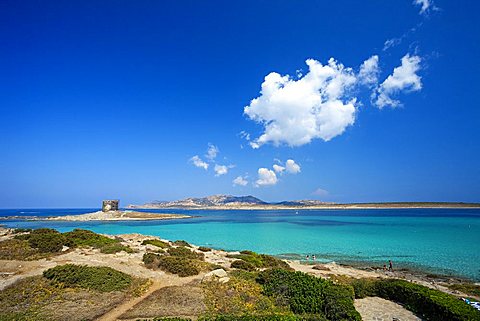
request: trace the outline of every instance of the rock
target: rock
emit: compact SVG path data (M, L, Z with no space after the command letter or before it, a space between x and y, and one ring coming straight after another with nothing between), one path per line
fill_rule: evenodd
M211 272L211 274L216 276L217 277L221 278L223 277L227 277L227 274L225 270L221 269L217 269L215 270L214 270L210 272L209 271L209 275Z
M228 277L221 277L223 278L219 278L218 281L221 283L226 283L231 279Z
M221 279L225 279L228 278L226 281L222 282L223 283L228 282L229 279L227 275L226 271L222 269L217 269L205 274L205 275L202 280L202 282L205 281L210 280L217 279L220 281Z
M316 265L311 268L315 270L326 271L330 271L330 267L329 269L327 266L319 264Z
M61 251L64 252L69 250L70 248L67 246L63 246Z

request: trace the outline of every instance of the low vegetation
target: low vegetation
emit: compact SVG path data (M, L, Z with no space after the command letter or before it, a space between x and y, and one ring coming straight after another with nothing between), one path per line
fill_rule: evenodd
M249 263L257 268L276 268L288 270L291 270L290 266L284 261L276 258L272 256L264 254L259 254L252 251L242 251L238 254L228 255L227 257L231 258L235 258Z
M353 287L346 285L337 285L330 281L319 278L300 272L293 272L280 269L272 269L259 273L258 282L263 285L264 294L274 298L278 305L288 306L293 313L301 315L309 315L322 316L329 320L335 321L340 320L362 320L359 314L354 307L354 296Z
M124 290L130 286L132 282L132 277L122 272L113 269L109 267L93 267L82 265L67 264L49 269L43 272L43 276L48 279L56 282L64 286L71 287L79 287L104 292L119 291Z
M258 270L257 269L252 263L242 260L236 260L231 263L231 268L239 269L251 272L254 271Z
M5 321L57 320L64 321L94 320L116 306L128 297L141 294L149 284L146 280L131 277L120 272L109 268L97 268L78 266L60 266L45 272L49 277L40 276L28 277L20 280L0 292L0 320Z
M353 287L357 298L361 298L369 296L377 296L400 303L419 316L427 320L435 320L468 321L480 320L480 312L452 295L420 285L401 280L393 279L361 279L350 281Z
M480 297L480 285L473 284L469 283L463 283L459 284L454 284L447 286L451 289L454 290L459 291L466 294L478 297Z
M162 240L154 239L147 239L142 242L142 245L152 245L164 249L162 248L167 248L171 246L166 242L160 241Z
M34 260L48 257L60 254L64 250L71 248L84 247L90 247L98 249L103 253L107 254L111 254L123 251L130 253L134 251L129 247L121 244L121 240L107 237L87 230L77 229L70 232L61 233L53 229L45 228L33 230L22 230L16 234L13 238L0 242L0 259L11 260Z
M178 276L183 277L191 276L199 274L201 270L198 264L193 260L182 257L174 256L161 256L159 260L158 267L162 270L173 274L177 274Z
M224 283L214 281L203 283L206 304L208 309L208 320L215 320L218 316L223 316L229 320L233 320L231 316L248 315L257 316L261 315L284 314L291 314L288 308L276 306L273 299L263 294L263 289L261 285L256 282L256 273L243 272L245 273L230 273L230 282Z
M212 251L212 249L208 247L202 246L201 246L197 249L203 252L208 252Z
M191 247L191 245L187 242L183 240L177 240L173 242L173 245L178 246Z

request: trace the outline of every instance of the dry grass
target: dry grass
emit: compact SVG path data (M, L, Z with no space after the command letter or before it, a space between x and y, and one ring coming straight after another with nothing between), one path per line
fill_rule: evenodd
M193 286L170 286L159 289L121 316L120 319L150 318L159 317L191 317L198 316L205 312L206 308L204 301L204 295L201 288Z

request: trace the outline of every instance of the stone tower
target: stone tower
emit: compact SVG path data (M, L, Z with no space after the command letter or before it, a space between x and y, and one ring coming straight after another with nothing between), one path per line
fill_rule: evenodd
M119 200L103 200L102 206L102 210L103 212L114 211L118 211L119 207Z

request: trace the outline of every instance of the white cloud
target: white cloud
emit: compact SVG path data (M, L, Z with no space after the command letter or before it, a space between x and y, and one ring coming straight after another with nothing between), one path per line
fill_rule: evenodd
M256 182L256 186L264 186L275 185L278 181L277 177L274 171L270 170L266 168L259 168L258 171L258 178Z
M427 13L431 10L437 11L438 9L434 4L432 0L414 0L412 4L421 6L420 10L420 14L429 14Z
M418 91L422 88L421 77L416 74L420 69L421 58L418 56L411 56L408 54L401 59L401 66L394 68L393 74L389 75L385 81L377 88L376 92L372 95L375 105L380 108L387 106L396 107L402 104L400 103L401 102L391 97L403 91Z
M300 172L301 170L300 166L293 160L292 159L288 159L286 162L285 167L286 167L286 171L291 174L296 174Z
M244 131L241 131L239 134L240 137L248 141L250 141L250 134Z
M379 59L378 55L375 55L364 61L360 67L360 70L358 76L360 82L367 85L376 85L378 82L378 75L380 71L378 64L379 60Z
M219 151L218 147L210 143L209 142L208 147L207 154L204 156L210 160L214 160L218 154L219 152Z
M194 155L190 160L193 164L194 166L208 170L209 164L205 162L197 155Z
M402 42L403 38L403 36L399 38L395 38L389 39L384 42L384 46L382 50L385 51L400 44Z
M344 132L346 128L354 123L356 110L356 98L348 95L350 90L358 81L357 77L351 68L346 68L331 57L327 65L323 65L318 61L309 58L306 62L310 70L302 77L296 80L288 75L284 76L274 72L266 76L261 88L261 95L251 101L249 105L244 108L244 112L248 117L264 126L264 133L256 139L250 142L251 147L258 148L267 143L272 143L276 145L286 144L290 146L299 146L309 143L314 139L319 138L328 141Z
M246 186L248 183L248 179L247 181L246 177L239 176L237 177L233 180L233 185L236 186Z
M312 191L312 195L314 195L320 197L325 197L329 195L329 192L326 190L321 188L317 188L313 193Z
M229 167L225 166L226 165L221 165L215 164L214 168L215 174L215 176L219 176L224 175L228 173Z
M285 171L285 167L282 166L277 164L275 164L274 163L273 168L275 172L280 174L284 172Z

